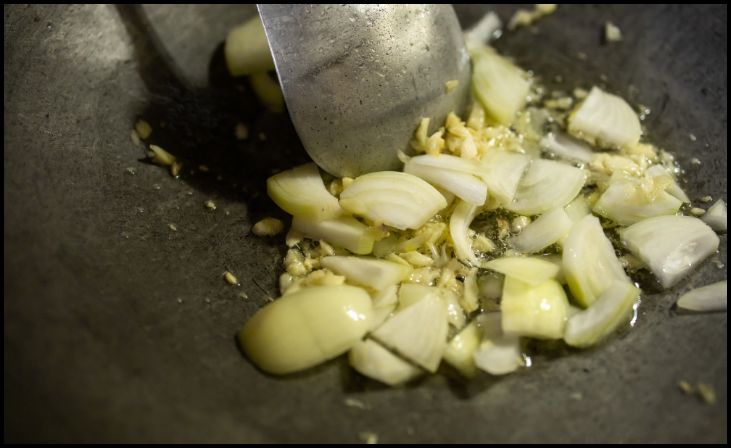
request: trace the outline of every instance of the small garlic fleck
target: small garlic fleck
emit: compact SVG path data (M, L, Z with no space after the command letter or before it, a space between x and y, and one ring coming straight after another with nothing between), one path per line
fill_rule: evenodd
M141 142L140 138L137 132L133 129L130 134L130 137L132 141L135 146L139 146Z
M172 223L168 224L169 229L173 231L177 231L178 229L176 225Z
M616 42L622 40L621 30L617 26L610 22L606 22L605 25L604 34L606 42Z
M150 136L152 132L152 128L149 123L141 119L136 122L134 129L140 139L146 140Z
M445 88L447 93L449 93L453 91L457 88L459 84L459 80L450 80L446 82L445 83Z
M181 162L177 161L175 161L171 166L171 174L172 176L177 178L179 176L183 166Z
M279 233L283 230L284 226L281 220L275 218L267 217L257 222L252 228L252 233L258 236L273 236Z
M208 209L212 210L216 210L216 204L211 200L209 200L204 203L204 204Z
M689 133L689 135L688 135L690 140L695 142L697 139L697 138L693 133Z
M234 131L235 137L239 140L245 140L248 138L249 134L249 130L247 126L243 123L238 123L235 127Z
M705 403L712 405L716 403L716 396L714 388L712 386L705 383L699 383L697 387L698 393Z
M239 286L239 283L237 279L231 272L227 271L224 273L224 277L227 283L234 285Z
M359 433L359 438L364 442L367 444L377 444L378 442L378 435L375 433L371 431L364 431Z
M159 146L155 145L150 145L150 149L153 153L152 158L153 163L163 166L170 166L175 162L176 158L170 153L165 150Z
M693 386L685 380L682 380L678 382L678 387L686 394L692 394L694 391Z
M708 203L712 202L712 196L708 195L704 196L699 199L701 202Z
M695 216L701 216L707 212L704 209L696 207L692 207L694 208L691 208L690 213Z

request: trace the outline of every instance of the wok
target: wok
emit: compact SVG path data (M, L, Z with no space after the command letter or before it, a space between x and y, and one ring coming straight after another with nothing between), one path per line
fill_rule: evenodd
M4 437L6 442L359 442L370 432L385 442L727 442L727 314L682 315L671 307L681 292L726 277L726 236L722 235L720 253L672 290L662 292L651 280L643 281L644 295L637 326L595 349L559 356L539 355L531 368L503 378L482 377L468 384L443 374L397 390L383 387L352 373L340 359L291 378L275 378L261 373L242 356L233 338L243 322L275 292L283 245L281 239L261 239L250 234L250 225L263 216L279 214L263 193L263 180L274 171L306 159L287 116L264 113L248 90L224 75L220 46L228 29L255 12L252 6L4 6L4 14L4 244ZM577 5L564 7L535 25L503 36L495 45L556 88L600 84L652 109L646 124L653 142L675 153L687 169L683 184L690 197L727 198L727 47L726 6L642 6ZM139 115L153 123L153 140L185 159L184 176L176 180L161 168L144 162L144 150L130 141L130 129ZM679 391L678 380L712 384L718 401L712 406ZM463 27L474 23L489 7L485 5L456 6ZM603 45L600 32L607 19L620 26L624 41ZM238 120L249 124L250 139L238 142L231 136ZM236 288L221 280L224 270L235 272L243 286ZM515 8L502 5L495 8L505 21ZM218 207L213 212L202 205L210 198ZM210 164L210 173L200 172L199 164Z

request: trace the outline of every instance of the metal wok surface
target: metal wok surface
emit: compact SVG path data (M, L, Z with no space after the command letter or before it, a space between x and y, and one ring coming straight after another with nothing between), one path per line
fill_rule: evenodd
M228 29L253 12L251 6L4 6L4 435L5 441L240 442L359 442L363 432L374 432L382 442L727 442L727 314L677 315L671 304L689 288L726 278L726 236L722 235L718 264L707 262L678 287L665 292L647 285L637 327L596 349L553 359L538 357L533 367L500 379L484 377L467 384L436 375L407 388L388 389L356 376L339 360L292 378L273 378L258 372L240 353L233 339L244 320L276 292L282 242L250 236L251 223L277 210L264 198L263 181L272 169L289 167L304 157L287 117L261 113L247 90L237 89L220 72L220 45ZM587 87L598 82L653 110L646 123L653 141L677 154L687 171L685 188L692 199L707 195L727 199L727 47L726 6L576 6L565 6L533 27L504 35L496 45L552 85ZM177 180L160 168L140 161L145 152L130 141L130 128L138 116L155 117L153 140L188 157L184 176ZM678 380L712 384L719 400L712 407L679 391ZM617 44L601 45L601 28L608 19L620 26L625 40ZM472 24L488 9L484 6L456 6L462 25ZM251 139L233 143L230 134L238 119L249 123ZM223 270L234 271L243 285L236 289L221 280ZM191 172L199 163L210 163L212 173ZM498 11L506 21L514 8L500 5ZM348 398L359 400L366 408L345 405ZM210 198L218 205L214 212L202 206Z

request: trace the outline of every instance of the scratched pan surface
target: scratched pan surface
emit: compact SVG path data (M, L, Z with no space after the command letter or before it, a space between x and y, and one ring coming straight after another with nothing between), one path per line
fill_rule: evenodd
M171 7L53 6L5 6L4 262L4 441L358 442L363 431L377 434L380 442L719 442L727 440L727 314L677 315L671 308L678 295L691 287L726 278L726 270L708 262L673 291L661 292L648 282L637 327L600 348L553 359L539 355L530 369L499 379L483 377L468 385L440 375L402 389L385 389L352 373L337 361L290 379L273 378L260 373L242 357L233 339L242 322L275 292L282 242L250 236L250 223L274 210L260 194L266 175L304 159L287 118L262 113L248 90L228 80L220 68L220 46L226 30L254 11L248 6ZM652 110L646 124L654 141L676 153L688 170L686 187L690 197L726 198L727 51L726 6L664 7L565 6L535 26L504 36L496 45L553 85L558 74L566 86L602 83ZM158 167L140 161L145 152L130 141L130 127L138 115L149 117L155 127L152 140L179 154L187 166L178 181ZM718 401L713 407L678 391L678 380L713 384ZM621 26L624 42L602 46L599 31L607 19ZM457 7L463 26L476 21L486 6ZM251 139L237 143L231 132L238 119L249 125ZM225 269L236 272L243 286L235 288L220 279ZM358 399L367 409L345 405L346 398ZM726 235L717 262L726 264ZM218 205L214 212L202 206L210 198ZM194 168L209 163L212 172L202 174ZM499 8L502 18L510 17L511 8ZM696 156L701 166L688 164Z

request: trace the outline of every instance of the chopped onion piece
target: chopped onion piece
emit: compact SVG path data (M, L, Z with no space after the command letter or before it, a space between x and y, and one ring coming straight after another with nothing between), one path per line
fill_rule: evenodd
M679 209L682 203L679 199L664 191L657 192L653 195L648 195L638 182L627 180L611 181L610 185L594 205L593 210L596 214L603 216L616 222L621 225L630 225L647 218L663 215L674 215Z
M472 26L464 33L465 45L468 50L477 49L494 39L500 36L501 33L502 23L498 15L491 11L483 16L477 23Z
M274 63L261 19L258 14L246 22L230 31L225 41L224 52L227 67L231 75L235 76L250 75L256 73L274 70Z
M477 283L477 268L472 268L465 277L464 284L464 291L462 296L460 299L460 304L466 313L471 313L479 308L479 297L478 299L479 289Z
M621 231L620 236L623 243L634 255L642 260L653 272L664 288L669 288L690 272L698 263L716 251L719 244L719 239L712 229L698 218L686 216L660 216L641 221Z
M403 360L389 351L378 343L370 339L366 339L359 342L349 351L349 361L351 366L360 373L366 376L391 386L402 384L422 374L422 370Z
M478 326L482 334L482 341L473 356L475 364L478 368L487 372L493 375L503 375L514 371L524 365L520 344L520 340L517 336L504 334L501 328L501 313L490 313L478 316L476 320Z
M579 195L570 203L565 207L565 211L567 215L571 220L574 224L583 218L591 213L589 205L586 199L583 195Z
M277 174L267 179L267 191L272 200L281 208L288 213L294 216L316 221L332 218L342 213L338 199L329 192L323 182L318 169L314 163L309 163Z
M726 203L720 199L711 206L703 216L702 220L714 230L719 232L727 230L727 210Z
M550 262L556 265L559 270L556 275L555 280L559 282L559 283L563 285L567 284L563 270L563 265L562 258L561 254L550 254L542 257L543 260Z
M684 191L678 184L670 172L661 164L656 164L646 170L646 174L654 178L660 177L668 179L668 186L666 189L667 192L679 200L684 203L691 203L690 199Z
M497 273L489 272L482 275L478 280L480 297L489 301L496 301L501 298L504 281L504 275Z
M472 249L470 240L467 234L467 230L477 214L478 208L475 206L464 201L460 200L457 204L451 216L449 225L450 233L454 246L456 255L459 260L477 267L479 262Z
M460 304L459 298L456 293L450 290L441 288L440 291L440 295L445 301L447 305L448 323L453 326L456 330L460 330L465 326L466 318L464 311Z
M501 124L508 125L513 121L518 111L524 106L531 84L527 74L507 59L501 56L492 48L485 46L471 49L471 54L473 61L473 68L472 83L474 95L483 106L490 117Z
M588 215L573 226L563 245L563 263L564 273L572 295L580 305L586 307L590 305L615 281L630 282L619 261L612 245L605 235L598 218Z
M283 93L278 83L266 72L250 74L249 82L254 92L261 103L271 112L280 113L284 110L285 104Z
M363 255L369 254L373 250L374 238L372 229L366 226L351 216L342 216L337 218L320 221L314 221L302 218L294 217L292 224L292 228L300 232L305 236L315 240L324 240L331 244L344 248L356 254Z
M439 296L438 288L415 283L403 283L400 287L398 293L398 311L408 307L430 295Z
M327 268L338 274L345 276L348 281L360 286L365 286L378 291L399 283L407 278L411 272L410 268L402 264L385 260L364 257L346 256L329 256L323 258L321 262L322 266Z
M490 197L496 199L502 204L509 204L514 198L518 188L522 176L529 164L530 158L524 154L495 150L485 155L482 160L480 168L481 172L481 176L487 185Z
M470 378L474 377L477 371L473 356L480 344L481 340L481 334L476 322L474 321L465 327L450 341L444 354L444 361L451 365L466 377Z
M264 371L276 374L286 374L308 368L346 352L362 338L369 328L372 315L371 299L364 289L348 285L307 287L278 299L257 311L245 324L239 335L242 348L251 360Z
M550 132L540 142L541 147L558 156L564 159L576 162L586 163L587 164L591 162L594 155L593 151L586 143L576 140L565 134Z
M549 261L536 257L503 257L487 262L484 267L500 273L514 278L531 285L539 285L550 279L555 279L559 269L557 265Z
M581 190L586 180L586 173L582 170L560 162L540 159L536 159L531 162L520 182L517 192L513 201L505 206L508 210L524 215L536 215L558 207L563 207L573 200Z
M450 155L422 155L411 158L404 166L404 172L417 176L438 187L446 190L465 201L475 205L483 205L487 198L487 185L475 174L479 173L479 165L474 161Z
M431 372L435 372L446 348L446 342L448 326L447 319L447 308L445 302L435 295L428 295L412 305L397 312L371 334L373 338L385 346L418 365Z
M511 239L511 244L518 250L524 253L536 253L556 242L560 241L571 229L573 223L566 213L563 208L556 208L545 213L525 227L520 234Z
M677 302L677 306L687 310L703 312L714 311L726 311L727 307L727 281L722 281L694 289L682 295Z
M620 97L607 93L594 86L587 97L574 112L570 115L568 128L570 133L591 143L602 147L621 148L628 148L637 144L642 133L639 118L633 109Z
M596 300L589 308L573 315L567 322L564 338L567 344L577 347L587 347L595 344L615 330L623 322L629 322L629 316L633 307L637 303L640 291L630 283L619 281L614 281L609 286Z
M344 189L340 196L340 205L346 210L354 214L363 216L375 222L385 224L403 230L408 228L417 229L447 205L445 198L433 187L419 177L405 173L388 171L365 174L355 179L352 183Z
M388 286L382 289L376 291L371 295L373 302L373 308L383 308L387 307L396 306L398 302L398 285L394 284L395 285Z
M569 302L561 285L556 280L548 280L538 285L531 285L520 281L508 275L505 279L501 302L502 328L505 333L544 339L560 339L563 335L568 312Z
M393 313L396 308L395 304L391 305L383 306L373 308L372 316L369 327L369 331L379 327L383 323L392 316Z

